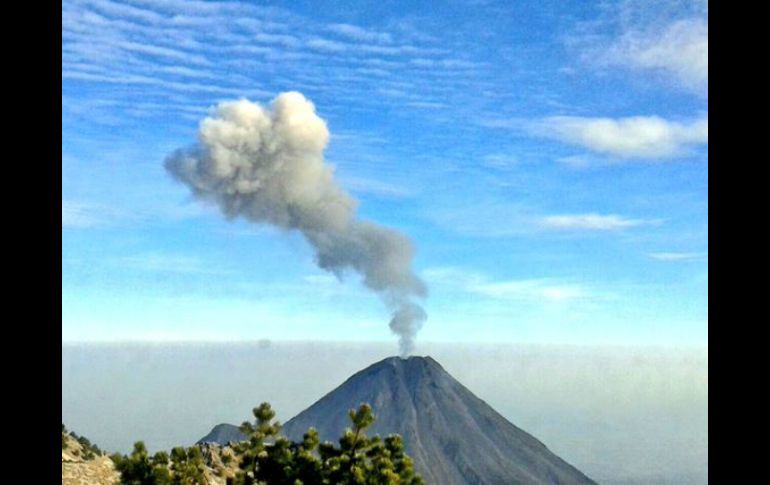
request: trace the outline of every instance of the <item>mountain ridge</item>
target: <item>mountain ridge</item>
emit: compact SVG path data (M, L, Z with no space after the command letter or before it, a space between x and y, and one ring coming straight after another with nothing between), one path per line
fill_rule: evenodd
M220 423L212 428L212 430L205 436L196 442L197 445L204 444L214 444L227 445L227 443L245 441L249 438L242 432L238 426L226 423Z

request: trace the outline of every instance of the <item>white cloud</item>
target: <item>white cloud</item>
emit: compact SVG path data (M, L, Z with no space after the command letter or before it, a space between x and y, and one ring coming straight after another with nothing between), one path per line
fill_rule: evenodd
M631 219L616 215L604 215L593 213L587 214L555 215L542 217L539 221L540 226L548 229L559 230L598 231L614 231L651 223L658 222L638 219Z
M410 96L404 91L398 89L384 88L377 89L377 93L387 97L398 98L405 98Z
M290 35L282 34L272 34L259 32L259 33L254 34L253 39L260 42L271 44L277 44L282 45L288 47L297 47L300 45L300 41L295 37Z
M423 101L409 101L403 104L410 107L421 110L439 110L447 108L447 104L439 102Z
M391 184L386 182L364 177L348 176L340 176L340 183L345 187L351 191L358 194L367 194L390 198L403 198L411 195L410 191L402 186Z
M406 44L402 45L385 45L369 44L354 42L341 42L320 37L312 37L306 42L306 46L314 50L328 53L343 54L341 53L359 54L406 55L421 55L440 54L445 53L445 50L436 48L420 47ZM436 65L450 69L458 67L452 63L447 65L443 63L437 63Z
M62 200L62 228L81 228L90 227L102 224L104 220L99 214L98 207L92 204Z
M385 33L370 31L354 25L346 24L331 24L326 28L330 31L353 40L369 42L384 43L388 43L392 42L392 37L389 33Z
M306 45L312 49L327 52L344 52L350 49L350 45L344 43L316 37L308 40Z
M516 156L508 154L499 153L497 154L491 154L481 157L480 163L484 166L499 170L509 170L519 164L519 162Z
M313 285L319 286L340 285L340 281L332 275L328 274L310 274L302 277L303 281Z
M568 116L547 117L531 127L534 132L585 148L600 154L626 159L660 159L673 157L686 153L688 148L708 144L708 117L703 117L686 123L670 121L656 116L638 116L618 119Z
M607 51L603 60L609 64L622 65L634 68L662 71L676 79L683 87L706 95L708 84L708 24L706 19L687 19L674 22L663 29L653 29L646 31L628 31L612 46Z
M518 279L508 280L493 280L482 274L453 267L436 267L423 270L422 275L429 283L433 287L465 292L478 296L500 300L537 301L546 303L559 302L590 298L594 296L584 286L553 278Z
M472 285L468 288L470 292L494 298L514 300L523 299L530 299L534 298L547 301L566 301L580 298L584 298L586 294L583 288L573 285L554 284L552 280L542 279L544 280L535 279L533 280L512 280L487 283Z
M119 221L122 223L139 221L143 215L139 210L127 211L124 207L114 206L109 203L94 203L68 199L62 200L62 228L68 228L72 229L114 225ZM147 214L156 215L162 213L165 215L165 210L159 209L156 203Z
M373 95L379 89L406 89L414 93L434 93L410 100L414 109L442 109L443 90L447 85L464 86L463 74L457 71L468 64L445 58L448 50L438 48L434 40L419 39L404 32L376 30L340 23L328 25L283 9L238 2L210 2L170 0L132 0L126 5L108 0L79 0L62 4L62 75L65 92L78 85L108 85L99 98L116 104L88 112L88 120L103 118L105 112L120 113L111 124L129 123L131 118L167 116L161 104L175 95L188 97L185 103L204 107L220 101L223 96L261 99L273 97L269 80L260 73L273 70L277 61L283 68L280 84L302 89L321 89L344 106L367 106L387 103L387 99ZM430 79L408 62L415 57L431 62ZM388 78L409 80L410 86L395 86L383 82ZM330 56L345 59L346 63L330 63ZM78 98L88 99L80 94L89 90L78 89ZM147 103L144 109L136 109L137 103ZM192 119L189 115L180 114L177 119Z
M659 261L678 262L683 262L700 261L707 258L707 253L703 252L660 252L658 253L652 253L648 255L652 258Z
M571 168L576 169L581 169L589 167L591 164L591 160L584 156L578 155L570 155L572 156L561 157L556 159L556 162Z
M649 219L633 218L617 214L604 214L592 212L582 213L547 213L535 207L523 204L502 203L478 197L474 204L462 206L453 203L436 207L425 213L425 217L447 230L467 236L490 238L525 237L546 233L577 233L598 232L611 233L646 225L659 225L664 221L660 219Z
M608 68L623 69L635 74L633 81L657 79L678 89L689 91L704 97L708 97L708 1L693 0L622 0L613 2L603 2L595 18L577 22L573 31L565 36L566 45L572 48L579 59L592 70L604 70ZM564 66L567 70L573 66Z
M219 275L231 273L228 270L208 264L197 257L175 254L170 254L151 252L121 258L116 261L118 265L136 270L154 273L208 274L215 274Z

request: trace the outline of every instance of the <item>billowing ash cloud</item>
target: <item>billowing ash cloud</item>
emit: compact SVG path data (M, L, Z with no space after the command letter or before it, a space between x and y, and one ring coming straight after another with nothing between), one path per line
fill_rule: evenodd
M215 202L227 218L243 217L255 223L266 223L286 229L298 229L315 250L318 266L340 277L345 270L352 269L360 274L365 285L379 294L393 312L390 329L399 336L402 356L412 352L414 337L426 318L425 312L413 299L427 296L426 286L411 270L414 248L410 240L399 232L356 218L357 202L334 181L332 168L324 163L323 152L330 138L326 124L315 112L314 105L299 92L286 92L276 97L268 109L246 100L221 103L200 125L197 144L174 152L165 161L166 168L174 177L188 186L197 198Z

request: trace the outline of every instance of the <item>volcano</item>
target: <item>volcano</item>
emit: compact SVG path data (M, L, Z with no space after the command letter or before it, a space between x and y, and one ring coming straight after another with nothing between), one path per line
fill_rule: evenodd
M592 480L549 450L545 445L529 434L515 426L456 380L432 358L415 356L407 358L393 357L382 360L355 374L338 387L283 425L283 434L298 442L309 427L316 427L322 440L334 441L351 425L346 411L366 402L372 406L376 420L366 434L384 436L395 433L403 437L407 453L413 458L415 468L430 485L570 484L596 484Z

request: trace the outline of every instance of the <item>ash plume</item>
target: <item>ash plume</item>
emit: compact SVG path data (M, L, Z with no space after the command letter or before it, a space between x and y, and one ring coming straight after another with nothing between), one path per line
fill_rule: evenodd
M325 122L316 114L314 105L299 92L285 92L276 97L268 108L244 99L221 103L200 124L197 144L176 151L166 158L165 167L172 176L186 185L197 198L215 203L228 219L242 217L252 222L269 224L288 230L299 230L315 251L317 266L341 278L344 271L351 269L359 273L365 286L377 293L392 312L391 330L399 336L402 356L412 352L414 338L426 318L425 311L413 300L427 296L427 287L411 268L415 248L409 238L397 231L357 218L357 202L334 181L332 166L324 163L323 153L329 139L329 132Z

